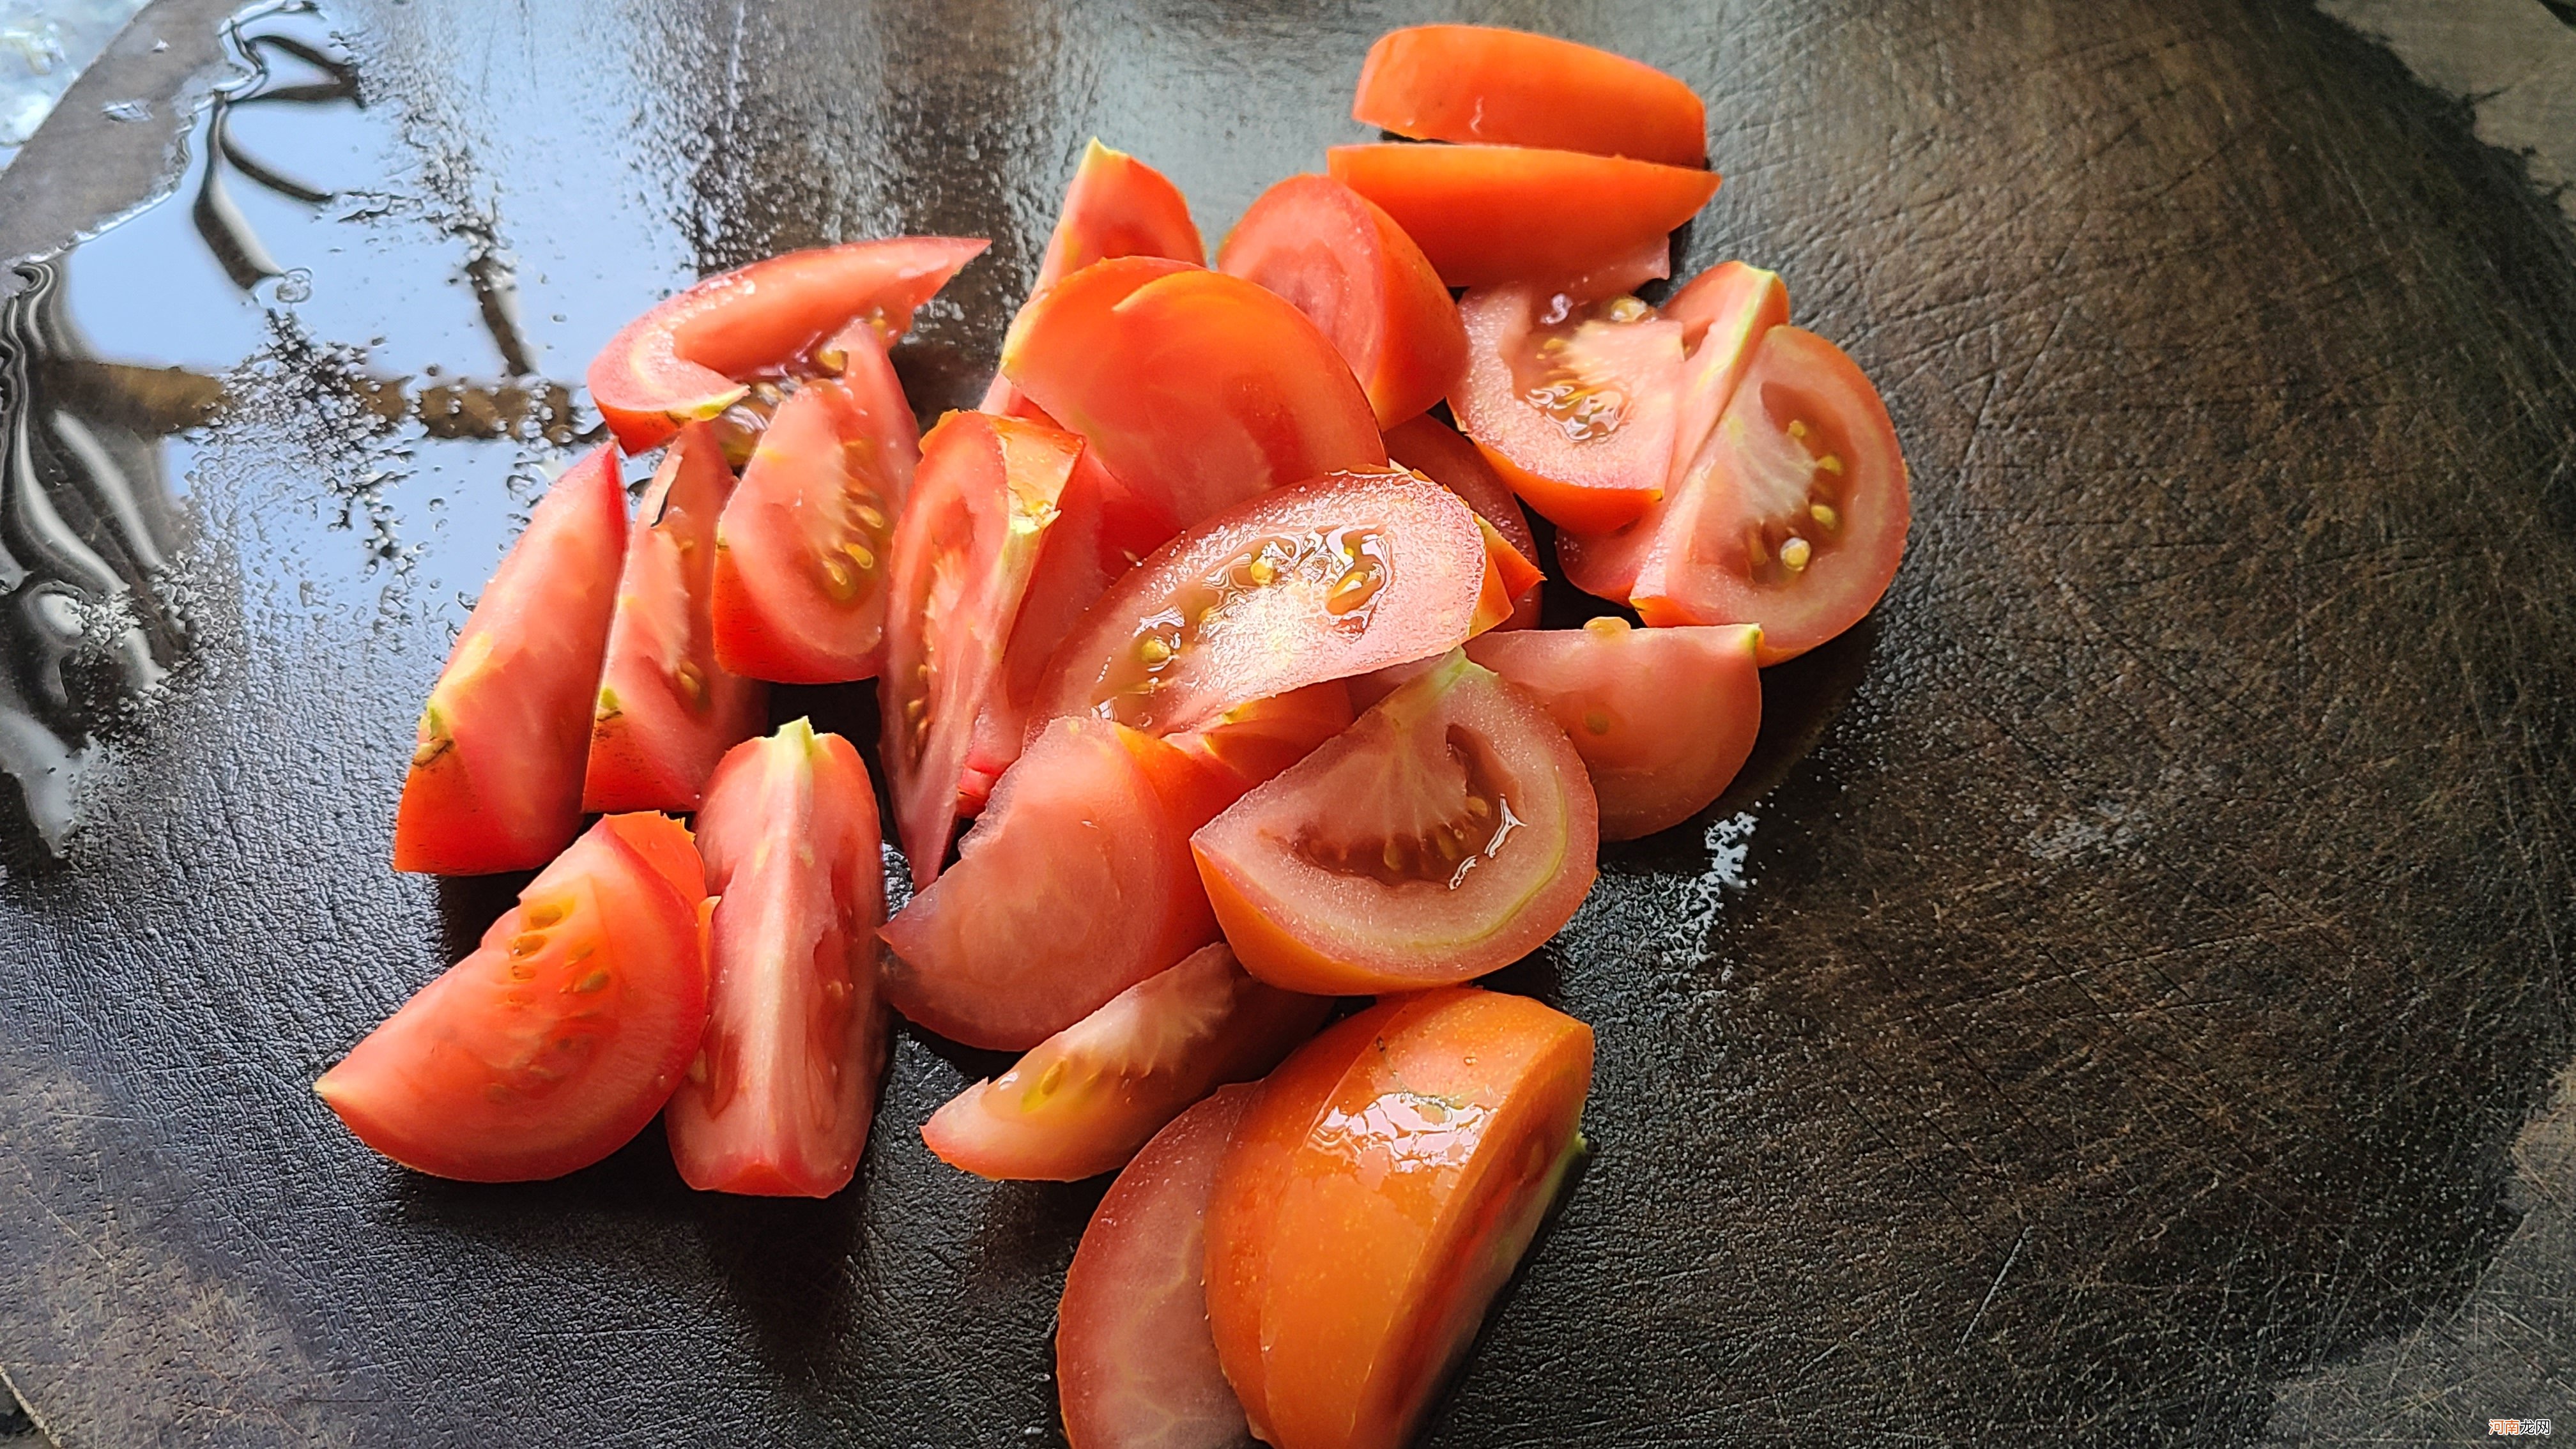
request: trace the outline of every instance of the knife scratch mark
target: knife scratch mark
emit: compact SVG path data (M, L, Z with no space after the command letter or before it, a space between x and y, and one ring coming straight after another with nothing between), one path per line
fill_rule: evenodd
M2002 1284L2030 1236L2031 1228L2025 1225L1959 1340L1958 1346L1964 1348L1972 1337L1984 1314L1992 1304Z

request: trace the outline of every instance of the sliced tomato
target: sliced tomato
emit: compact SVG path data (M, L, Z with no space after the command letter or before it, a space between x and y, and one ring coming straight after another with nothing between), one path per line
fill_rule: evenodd
M1245 791L1276 776L1346 729L1356 719L1350 692L1344 682L1334 679L1230 708L1197 730L1170 737L1173 745L1229 777Z
M1695 214L1716 191L1720 180L1714 172L1569 151L1508 146L1387 143L1329 147L1327 172L1383 209L1421 247L1448 286L1477 288L1524 283L1555 284L1640 256Z
M1392 461L1427 477L1456 493L1526 561L1537 559L1535 539L1519 502L1495 472L1482 452L1448 425L1426 414L1406 421L1385 431L1385 441ZM1514 596L1511 616L1499 628L1527 628L1536 626L1542 593L1535 581Z
M1457 24L1432 24L1397 29L1378 38L1363 64L1351 115L1362 124L1423 140L1552 148L1637 159L1679 167L1701 167L1707 155L1704 104L1685 82L1646 64L1575 42L1516 30Z
M1476 517L1455 495L1408 473L1339 473L1273 492L1199 523L1130 572L1095 603L1057 650L1039 692L1037 718L1093 713L1157 735L1197 729L1239 704L1449 649L1484 625L1488 587L1509 604Z
M1323 995L1410 990L1469 979L1500 968L1538 948L1569 920L1588 892L1597 868L1597 806L1580 757L1539 703L1458 654L1392 692L1339 737L1227 809L1192 840L1203 881L1226 938L1251 973L1276 985Z
M1158 258L1128 257L1100 262L1064 279L1021 311L1004 344L1002 371L1050 416L1084 437L1111 473L1184 527L1276 486L1339 470L1384 466L1384 449L1366 396L1330 340L1290 303L1244 280Z
M765 714L766 686L723 670L715 661L710 607L716 522L735 480L708 425L691 423L676 436L647 488L628 544L596 699L582 804L583 811L695 810L716 763L730 746L759 732Z
M897 913L881 933L897 957L887 965L891 1000L911 1020L967 1045L1025 1051L1084 1018L1128 988L1216 938L1215 926L1190 864L1188 839L1232 794L1225 783L1167 743L1098 719L1065 719L1045 727L1001 779L983 816L961 842L959 859Z
M664 1106L695 1052L707 1018L706 980L696 913L703 889L686 829L664 816L605 817L531 881L470 954L417 993L317 1082L315 1090L365 1144L399 1163L434 1176L485 1182L544 1180L593 1164L626 1143Z
M577 462L553 483L468 618L424 707L396 818L392 859L396 870L462 875L536 869L555 857L579 833L592 710L613 617L627 522L615 448L602 447Z
M1286 299L1324 331L1361 383L1381 428L1418 416L1449 393L1465 367L1466 341L1455 303L1418 245L1382 209L1329 176L1305 175L1282 180L1259 197L1226 238L1217 261L1220 271L1254 282Z
M684 421L713 419L746 395L750 379L838 372L840 351L864 331L882 344L908 331L913 312L990 243L980 239L924 238L859 242L789 253L702 281L654 307L620 331L591 363L587 381L592 398L628 452L642 452L667 440Z
M1617 617L1601 617L1573 630L1523 631L1482 636L1466 646L1470 658L1536 697L1565 732L1586 766L1598 801L1602 839L1631 840L1676 825L1715 802L1749 757L1760 725L1759 628L1752 626L1685 627L1638 630Z
M1559 1192L1581 1149L1578 1120L1590 1084L1594 1036L1584 1024L1527 998L1456 987L1383 1002L1316 1039L1271 1076L1236 1123L1205 1212L1207 1312L1219 1359L1257 1435L1286 1449L1400 1449L1411 1442Z
M939 873L959 809L961 779L977 722L1003 683L1004 651L1047 531L1059 518L1058 502L1082 450L1080 439L1044 424L963 411L945 416L924 443L924 462L894 538L887 671L881 687L882 749L915 888L927 886Z
M1231 1449L1246 1442L1246 1418L1221 1370L1208 1324L1204 1283L1205 1207L1233 1128L1254 1089L1231 1086L1191 1108L1154 1136L1109 1189L1090 1218L1067 1275L1057 1319L1057 1374L1063 1423L1070 1449Z
M1762 627L1761 658L1766 664L1794 657L1857 624L1885 592L1901 559L1910 516L1907 470L1890 419L1874 387L1846 354L1812 332L1786 325L1765 330L1742 380L1678 487L1679 494L1640 566L1630 600L1649 624L1757 623Z
M698 819L710 887L717 898L709 931L713 999L701 1049L669 1103L665 1129L681 1178L697 1190L776 1196L827 1197L849 1184L865 1143L887 1059L887 1021L879 983L877 929L884 918L883 871L875 796L865 765L847 741L798 719L766 738L737 745L719 766Z
M1671 466L1677 389L1684 359L1681 324L1657 317L1652 307L1630 296L1587 305L1538 287L1513 287L1470 293L1461 306L1470 336L1470 369L1453 402L1462 430L1479 444L1500 477L1531 506L1564 529L1604 533L1634 519L1660 496Z
M1218 1086L1261 1076L1321 1025L1329 1000L1282 991L1251 979L1219 942L1132 986L1090 1015L1040 1044L998 1079L979 1082L940 1108L923 1128L924 1140L944 1162L986 1178L1073 1181L1116 1170L1177 1114Z
M759 439L717 530L712 594L716 658L726 669L750 677L797 683L834 683L871 678L881 668L886 606L885 575L893 534L920 457L914 419L881 345L863 336L849 344L845 376L808 382L785 399Z

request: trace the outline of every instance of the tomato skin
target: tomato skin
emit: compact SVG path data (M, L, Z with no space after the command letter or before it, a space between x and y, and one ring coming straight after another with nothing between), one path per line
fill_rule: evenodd
M1330 680L1234 707L1197 730L1169 737L1174 746L1240 785L1240 793L1277 776L1347 728L1356 718L1350 691L1342 680Z
M1700 167L1707 157L1704 104L1686 83L1652 66L1575 42L1508 29L1454 24L1405 27L1379 37L1363 64L1351 116L1362 124L1423 140L1539 147L1626 157L1678 167Z
M616 334L590 365L587 380L591 395L625 450L637 454L665 442L683 422L712 419L745 394L744 378L801 369L818 352L849 344L861 323L882 342L908 331L912 313L990 243L981 239L910 237L850 243L783 254L701 281L655 306Z
M1421 414L1449 393L1466 366L1466 339L1455 304L1422 250L1382 209L1330 177L1305 174L1279 182L1255 201L1224 242L1217 264L1221 271L1256 283L1291 302L1331 339L1361 383L1381 429Z
M597 1162L630 1140L662 1108L695 1052L707 1015L706 983L696 913L704 889L687 831L664 816L607 816L536 876L469 954L417 993L317 1082L315 1090L367 1146L414 1170L456 1180L494 1182L548 1179Z
M1084 437L1111 474L1184 527L1280 485L1340 470L1384 467L1384 451L1367 398L1334 344L1292 305L1251 282L1162 259L1134 256L1103 261L1069 276L1022 309L1004 343L1002 372L1050 416Z
M1227 940L1250 973L1283 988L1320 995L1416 990L1471 979L1509 964L1546 943L1580 906L1597 872L1598 808L1580 756L1539 702L1455 654L1383 698L1340 736L1237 802L1194 836L1192 846L1211 905ZM1366 873L1382 840L1389 869L1402 865L1414 878L1394 883ZM1432 877L1433 837L1454 828L1457 838L1437 867L1453 871L1446 883ZM1369 809L1390 825L1385 836L1349 835L1367 829ZM1452 820L1449 801L1464 799L1485 807ZM1462 847L1490 829L1489 842L1468 854ZM1462 753L1461 733L1477 744L1481 757ZM1415 829L1419 838L1400 844L1393 830ZM1415 780L1423 794L1402 793Z
M1206 1305L1218 1355L1257 1433L1282 1449L1397 1449L1409 1442L1558 1191L1579 1147L1577 1126L1590 1078L1594 1042L1589 1027L1529 999L1461 987L1383 1001L1318 1038L1271 1076L1236 1125L1207 1207Z
M1418 245L1451 288L1558 283L1638 258L1699 211L1720 185L1716 173L1567 151L1503 146L1387 143L1329 147L1327 173L1382 208Z
M1536 541L1518 500L1497 475L1482 451L1445 423L1427 414L1406 420L1386 430L1384 438L1393 463L1421 474L1456 493L1526 561L1537 559ZM1509 620L1496 627L1514 629L1536 627L1541 593L1535 582L1515 596Z
M1221 942L1202 949L1124 991L1083 1020L1042 1042L999 1078L979 1082L941 1107L923 1128L925 1143L948 1164L989 1179L1075 1181L1120 1168L1173 1117L1220 1085L1259 1077L1320 1026L1330 1001L1278 990L1249 978Z
M1593 534L1615 529L1638 517L1662 494L1669 473L1683 356L1680 323L1652 317L1642 303L1626 302L1640 320L1616 321L1623 303L1597 310L1579 307L1563 294L1530 286L1471 292L1460 306L1470 340L1470 368L1453 402L1463 432L1475 441L1500 478L1529 505L1564 529ZM1621 399L1608 430L1571 424L1535 402L1530 382L1539 378L1583 396L1614 396Z
M1057 1369L1063 1424L1071 1449L1230 1449L1245 1442L1246 1416L1221 1371L1208 1325L1203 1280L1206 1204L1229 1137L1255 1089L1240 1086L1223 1088L1176 1118L1137 1154L1094 1211L1069 1269L1058 1312Z
M593 699L610 633L627 524L614 447L602 447L563 473L532 512L530 523L487 585L459 636L423 710L395 822L392 864L401 871L464 875L535 869L553 859L579 833Z
M1599 618L1576 630L1524 631L1483 636L1466 645L1467 656L1533 695L1565 731L1586 765L1599 803L1601 838L1614 841L1638 838L1689 820L1719 797L1749 756L1760 726L1759 629L1753 626L1689 627L1636 630L1618 618Z

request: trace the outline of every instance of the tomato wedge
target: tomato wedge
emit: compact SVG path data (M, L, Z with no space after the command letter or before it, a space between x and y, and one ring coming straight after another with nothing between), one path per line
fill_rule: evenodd
M687 830L662 815L618 815L602 819L528 884L471 953L417 993L317 1082L315 1091L364 1143L400 1164L434 1176L485 1182L549 1179L597 1162L630 1140L661 1109L695 1053L707 1016L706 978L697 915L704 884Z
M887 964L890 999L909 1019L964 1044L1003 1050L1027 1050L1079 1021L1133 985L1216 938L1215 925L1190 863L1188 836L1222 807L1233 791L1170 744L1098 719L1066 719L1045 727L999 782L987 810L961 842L959 859L897 913L881 933L897 958Z
M1254 1088L1229 1086L1188 1110L1155 1136L1112 1185L1090 1219L1068 1272L1057 1319L1057 1371L1063 1427L1071 1449L1232 1449L1248 1440L1245 1416L1219 1365L1209 1326L1203 1282L1205 1207L1235 1124L1252 1099Z
M1046 533L1059 517L1058 502L1082 450L1081 440L1045 424L978 413L950 413L924 442L924 461L895 536L886 676L881 684L882 752L916 889L936 880L958 815L961 779L978 720L1002 682L1005 648Z
M1197 729L1242 703L1447 650L1508 612L1509 602L1474 515L1453 493L1405 473L1339 473L1267 494L1199 523L1129 573L1095 603L1057 650L1038 696L1038 718L1093 713L1157 735ZM1488 585L1502 604L1486 618Z
M1177 1114L1218 1086L1261 1076L1319 1027L1331 1004L1327 999L1280 991L1245 975L1228 948L1219 942L1132 986L1079 1022L1047 1039L997 1079L979 1082L940 1108L923 1128L924 1140L944 1162L986 1178L1073 1181L1118 1169Z
M1714 172L1569 151L1505 146L1388 143L1329 147L1327 172L1383 209L1421 248L1448 286L1476 288L1520 283L1553 284L1645 255L1710 200L1721 180Z
M1535 539L1519 502L1495 472L1483 453L1446 423L1426 414L1389 428L1384 436L1392 462L1416 472L1456 493L1526 561L1538 558ZM1511 617L1496 627L1511 629L1536 627L1541 599L1540 587L1534 582L1514 597Z
M1602 839L1632 840L1688 820L1717 799L1748 759L1759 730L1761 697L1758 669L1759 628L1752 626L1683 627L1636 630L1617 617L1601 617L1577 629L1487 634L1467 644L1468 657L1533 695L1559 724L1586 765L1598 801Z
M1356 717L1350 691L1344 682L1334 679L1230 708L1197 730L1169 737L1176 747L1233 780L1243 792L1276 776L1349 727Z
M1251 282L1160 258L1128 257L1100 262L1064 279L1021 311L1004 343L1003 373L1049 415L1085 438L1112 474L1183 527L1281 484L1344 469L1384 467L1383 446L1366 396L1330 339L1291 304Z
M423 709L396 819L392 859L396 870L462 875L536 869L555 857L579 833L592 710L614 612L627 523L615 448L602 447L577 462L554 482L469 616Z
M1398 29L1378 38L1363 65L1351 115L1360 123L1416 139L1551 148L1632 158L1679 167L1701 167L1707 154L1704 105L1686 83L1649 65L1575 42L1509 29L1456 24L1433 24Z
M1459 654L1394 690L1340 736L1227 809L1192 839L1201 875L1225 937L1252 975L1289 989L1329 995L1402 991L1466 980L1500 968L1538 948L1569 920L1588 892L1597 868L1597 805L1580 756L1538 702Z
M1462 430L1479 444L1501 478L1536 510L1563 528L1594 534L1614 529L1638 517L1661 494L1671 467L1676 401L1684 360L1681 323L1657 317L1649 305L1626 295L1603 303L1578 304L1563 294L1526 286L1470 293L1461 305L1471 341L1469 371L1453 402Z
M766 686L726 672L714 659L710 610L716 522L736 479L724 461L721 443L706 424L691 423L678 433L647 488L628 545L596 700L581 809L590 812L697 809L709 776L728 747L759 732L765 714Z
M1303 175L1281 181L1258 198L1226 238L1217 261L1221 271L1253 282L1289 301L1329 338L1361 383L1381 429L1419 415L1447 395L1466 367L1466 341L1455 303L1423 252L1382 209L1329 176Z
M702 1047L670 1101L665 1126L681 1178L694 1189L757 1195L827 1197L849 1184L865 1143L887 1057L887 1022L879 985L877 929L884 918L883 871L875 796L864 763L846 740L798 720L730 751L716 771L698 820L710 888L717 897L708 933L713 995Z
M912 414L884 351L872 338L850 342L844 377L809 381L785 399L761 435L717 529L712 599L716 657L725 668L745 676L794 683L833 683L872 678L881 667L886 609L884 577L894 528L919 461L919 443Z
M980 239L922 237L868 241L787 253L697 283L654 307L621 330L592 362L587 379L591 397L628 453L639 453L666 441L684 421L713 419L746 395L750 378L839 371L839 354L862 334L882 343L908 331L913 312L990 243Z
M1577 1129L1593 1066L1593 1034L1584 1024L1527 998L1455 987L1392 999L1344 1021L1300 1050L1262 1085L1235 1125L1204 1214L1206 1308L1219 1359L1256 1434L1283 1449L1399 1449L1411 1441L1555 1199L1582 1147Z

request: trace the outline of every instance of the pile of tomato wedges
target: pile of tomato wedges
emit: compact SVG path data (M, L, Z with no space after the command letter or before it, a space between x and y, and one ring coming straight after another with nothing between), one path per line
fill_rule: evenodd
M324 1075L318 1091L367 1145L422 1172L482 1181L548 1178L600 1160L661 1115L680 1175L699 1190L828 1196L852 1180L884 1070L889 1008L954 1041L1023 1055L936 1112L922 1134L941 1159L984 1177L1072 1180L1119 1170L1068 1274L1057 1341L1065 1428L1075 1445L1401 1445L1415 1432L1575 1159L1593 1035L1549 1006L1467 984L1540 948L1585 900L1600 845L1685 822L1728 786L1757 733L1761 665L1798 655L1860 620L1890 583L1908 526L1906 469L1877 393L1842 351L1793 325L1776 275L1728 261L1646 303L1636 290L1669 274L1669 235L1713 194L1700 100L1671 76L1592 48L1510 31L1431 25L1382 37L1360 76L1355 118L1412 140L1349 146L1259 198L1208 263L1182 197L1160 173L1093 143L982 404L919 433L887 350L984 241L901 237L785 255L697 284L636 319L593 362L589 390L616 438L560 475L477 605L424 709L394 828L398 870L538 873L480 943ZM766 684L873 681L883 729L876 753L914 893L888 920L876 781L858 748L799 719L767 734ZM1540 630L1541 548L1523 506L1545 518L1564 579L1632 612ZM631 520L620 463L661 451Z

